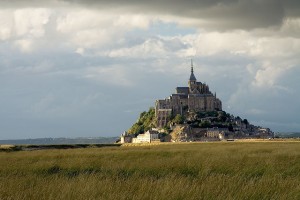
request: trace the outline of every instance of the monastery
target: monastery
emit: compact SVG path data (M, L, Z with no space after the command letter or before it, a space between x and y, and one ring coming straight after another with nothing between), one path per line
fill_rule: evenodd
M165 142L210 141L230 140L234 138L274 138L274 133L268 128L264 128L250 124L247 119L242 120L240 117L235 117L224 111L222 111L222 102L210 90L208 85L202 82L198 82L194 74L193 64L191 60L191 72L187 87L176 87L175 93L170 95L168 98L160 100L156 100L155 104L155 108L152 108L152 112L148 111L148 118L141 121L141 117L132 127L131 133L125 132L121 135L120 140L121 143L142 143ZM173 121L179 114L184 120L175 122ZM152 120L151 126L145 124L144 122L150 119Z
M177 87L174 94L165 99L161 100L156 100L155 107L155 112L157 120L157 127L161 128L167 125L169 117L174 115L179 114L183 115L185 112L196 111L194 112L205 111L222 111L222 102L216 97L216 93L214 94L209 90L209 86L202 82L198 82L194 74L193 66L193 62L191 60L191 72L190 77L188 81L188 87Z

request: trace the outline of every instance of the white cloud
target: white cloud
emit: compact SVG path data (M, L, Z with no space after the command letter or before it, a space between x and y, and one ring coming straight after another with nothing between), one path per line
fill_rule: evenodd
M225 53L238 56L241 55L249 58L255 60L255 65L260 67L251 68L252 84L258 87L267 87L276 85L276 81L284 71L299 63L300 45L300 39L291 37L285 37L279 33L291 31L297 32L299 28L299 18L287 18L284 22L280 30L273 30L274 34L261 35L261 31L254 30L250 32L239 30L228 32L217 32L199 31L199 33L174 37L160 37L144 38L143 42L139 44L131 44L125 37L126 32L136 29L148 29L153 20L158 20L173 24L175 20L189 20L187 19L169 16L155 16L136 14L122 14L118 15L110 12L78 8L74 9L62 8L56 11L44 8L28 8L23 9L12 10L14 25L11 30L11 23L4 23L0 32L1 39L5 39L12 38L13 43L24 53L28 53L45 45L55 42L68 45L75 52L83 56L89 55L89 52L97 51L99 56L108 56L112 58L158 58L156 59L178 57L184 59L191 57L216 56ZM50 30L56 31L52 38L47 38L44 33ZM45 29L47 24L51 25L53 29ZM9 10L1 13L8 14ZM36 38L46 37L42 40ZM11 33L15 33L14 37Z
M124 14L126 15L121 15L114 21L113 25L119 27L135 28L146 29L149 27L150 21L150 17L149 17L145 15L138 14L134 15Z
M84 55L85 51L85 49L83 48L77 48L75 52L81 55Z
M17 40L14 42L15 46L17 46L22 52L26 53L30 53L33 49L33 41L30 39L19 39L21 40Z
M75 32L72 36L72 43L78 46L86 48L98 48L104 45L107 45L111 43L113 38L106 29L92 29L90 30L84 30Z
M194 52L196 56L206 57L209 56L217 56L226 53L237 57L240 55L252 60L251 62L256 62L254 63L249 63L245 66L250 73L245 76L253 76L253 80L252 84L258 87L267 88L265 87L277 86L276 82L285 71L289 70L295 66L300 62L300 56L296 56L300 54L300 41L298 38L284 37L278 37L274 36L268 37L262 37L254 33L242 31L235 31L233 32L220 33L214 32L201 32L197 35L189 35L181 38L183 42L188 44L192 48L183 49L180 53L184 56L193 55Z
M12 12L9 10L0 10L0 40L8 40L12 35L13 21Z
M14 29L16 36L24 36L36 38L43 37L45 33L45 26L48 22L52 12L50 9L44 8L26 8L24 9L17 9L14 13L14 20L15 26L14 24Z
M125 33L134 29L147 29L150 22L150 18L146 16L142 15L138 15L132 14L133 15L123 14L115 14L103 11L94 11L81 9L74 11L64 11L67 13L58 16L56 21L57 25L56 30L60 33L68 35L72 43L80 47L89 48L102 48L105 46L111 46L121 42L123 37Z
M286 70L282 67L283 68L277 67L275 67L271 65L266 64L262 67L264 68L259 69L256 73L254 83L253 81L254 86L266 88L274 86L276 79Z
M168 53L166 50L165 45L163 41L158 39L148 39L143 43L132 47L126 48L122 48L110 51L109 53L108 51L108 56L113 57L125 57L132 58L161 57L162 55L166 55Z
M34 49L31 47L40 48L45 48L45 45L52 46L54 42L73 48L96 48L94 49L111 47L122 44L124 40L124 35L128 32L137 29L147 30L151 21L149 16L137 14L118 14L105 11L94 11L81 8L74 9L60 8L56 10L49 8L21 8L14 10L0 10L0 40L6 40L11 39L19 47L22 52L28 52L39 49Z

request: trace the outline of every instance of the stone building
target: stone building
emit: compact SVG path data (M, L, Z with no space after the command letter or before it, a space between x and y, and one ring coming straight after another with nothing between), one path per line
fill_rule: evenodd
M121 134L120 139L120 143L131 143L132 141L133 135L129 134L125 131L123 131L125 132Z
M193 63L191 63L191 72L190 77L188 81L188 87L177 87L174 94L165 99L161 100L156 100L155 107L155 111L157 122L157 127L161 128L166 126L171 116L175 116L177 114L183 115L184 113L192 111L196 112L203 111L217 111L222 110L222 102L209 90L209 86L206 84L201 82L197 82L197 80L194 74L193 67Z
M220 140L224 140L225 138L225 133L229 131L228 130L227 128L209 128L208 130L207 128L206 137L211 138L218 138Z
M160 134L156 131L152 130L148 130L148 131L142 134L139 134L137 137L132 139L132 143L147 143L156 142L160 142L159 135Z

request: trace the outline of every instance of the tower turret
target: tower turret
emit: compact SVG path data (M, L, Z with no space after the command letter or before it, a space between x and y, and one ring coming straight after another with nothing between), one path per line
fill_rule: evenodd
M194 74L193 67L193 62L191 59L191 74L189 80L190 81L196 81L196 78Z
M191 58L191 72L190 77L188 83L190 90L192 87L192 85L195 85L197 80L196 79L195 74L194 76L193 65L193 61Z

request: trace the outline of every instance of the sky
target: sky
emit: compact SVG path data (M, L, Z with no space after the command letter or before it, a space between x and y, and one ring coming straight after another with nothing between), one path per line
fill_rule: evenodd
M247 119L253 124L270 128L276 132L300 131L300 90L299 85L300 63L300 1L294 0L162 0L147 1L139 0L11 0L0 2L0 139L38 138L47 137L102 137L117 136L127 129L137 120L139 113L154 105L155 99L164 99L174 92L176 86L187 86L190 70L190 60L193 59L195 75L198 81L207 83L222 101L224 110L236 116Z

